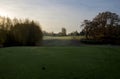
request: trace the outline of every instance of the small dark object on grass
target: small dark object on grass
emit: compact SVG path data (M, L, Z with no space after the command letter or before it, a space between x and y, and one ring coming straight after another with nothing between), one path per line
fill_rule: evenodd
M47 68L43 67L42 66L42 70L45 70Z

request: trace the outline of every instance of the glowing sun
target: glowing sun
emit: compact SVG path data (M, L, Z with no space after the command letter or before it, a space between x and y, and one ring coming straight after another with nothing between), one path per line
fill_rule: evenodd
M5 16L10 17L11 15L11 13L5 10L1 9L0 10L0 16Z

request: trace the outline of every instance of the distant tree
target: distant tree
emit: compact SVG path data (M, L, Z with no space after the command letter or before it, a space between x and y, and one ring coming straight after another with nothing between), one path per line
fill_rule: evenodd
M42 32L44 36L48 36L48 32L44 31Z
M120 19L119 15L115 14L117 13L107 12L101 12L103 13L99 13L92 21L86 20L85 19L82 25L82 27L84 27L83 31L84 31L86 38L87 39L101 40L112 41L116 40L117 38L117 40L120 39Z
M56 34L53 32L49 32L43 31L43 35L46 36L54 36Z
M62 36L66 36L67 35L66 32L66 28L62 28L62 33L61 31Z
M84 36L85 34L84 30L82 30L79 35Z
M78 31L74 31L68 34L70 36L78 36L79 35Z

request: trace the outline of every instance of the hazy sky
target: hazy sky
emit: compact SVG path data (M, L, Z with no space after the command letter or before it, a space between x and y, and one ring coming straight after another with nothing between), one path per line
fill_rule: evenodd
M68 32L79 30L78 31L80 30L80 26L81 22L85 19L91 19L95 17L99 12L108 11L114 12L120 15L120 0L0 0L0 15L5 16L22 18L27 18L39 21L41 25L42 29L50 32L54 31L55 32L59 32L63 26L64 27L67 29Z

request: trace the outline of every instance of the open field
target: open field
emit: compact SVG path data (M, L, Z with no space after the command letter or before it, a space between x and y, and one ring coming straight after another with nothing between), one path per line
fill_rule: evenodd
M44 36L43 39L43 46L81 46L80 39L85 38L82 36Z
M83 36L45 36L44 35L43 40L51 40L55 39L60 40L70 40L75 39L80 40L80 39L85 37Z
M14 47L4 48L0 48L0 79L120 79L120 55L120 47L101 46L85 46L81 47L38 47Z

